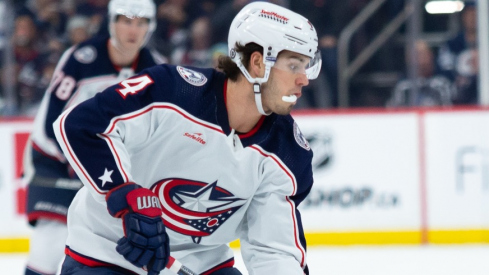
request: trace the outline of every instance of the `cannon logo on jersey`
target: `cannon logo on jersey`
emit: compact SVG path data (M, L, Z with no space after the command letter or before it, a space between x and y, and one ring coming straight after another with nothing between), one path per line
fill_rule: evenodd
M207 79L203 74L190 69L185 68L180 66L177 66L177 70L184 80L191 84L195 86L203 86L207 81Z
M212 234L222 225L245 203L245 199L236 198L233 194L226 190L217 186L217 181L210 184L206 183L182 179L165 179L156 183L152 189L157 195L162 203L163 217L166 227L179 233L190 236L195 243L200 243L202 237L208 236Z
M97 56L97 52L95 48L92 46L85 46L75 51L74 54L75 59L81 63L85 64L89 64L93 62Z

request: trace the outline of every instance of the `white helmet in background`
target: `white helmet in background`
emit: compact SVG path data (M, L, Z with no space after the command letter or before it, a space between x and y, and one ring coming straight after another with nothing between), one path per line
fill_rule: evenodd
M261 113L265 115L261 102L260 84L268 81L271 67L274 65L278 55L281 51L286 50L304 55L310 57L310 62L306 69L306 74L309 79L314 79L318 76L322 63L320 53L318 49L318 37L315 29L308 19L292 11L277 5L265 2L254 2L245 6L236 16L231 25L228 38L229 57L235 62L249 82L254 83L255 96L258 109ZM252 78L246 68L242 63L240 53L236 51L236 42L243 46L249 43L255 43L263 47L263 52L265 67L265 74L263 78Z
M115 34L113 28L113 23L115 23L117 16L122 15L132 19L135 18L145 18L149 19L149 28L142 46L146 44L154 31L156 27L156 6L153 0L111 0L108 5L109 25L109 31L111 38L114 38ZM115 39L110 39L115 42Z

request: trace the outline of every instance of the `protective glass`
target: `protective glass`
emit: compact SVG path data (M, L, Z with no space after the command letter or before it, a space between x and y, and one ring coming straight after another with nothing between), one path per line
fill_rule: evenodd
M318 50L315 55L312 59L303 55L297 54L281 54L274 63L273 68L289 72L293 74L304 74L308 79L312 80L317 78L319 74L321 68L322 62L321 55Z

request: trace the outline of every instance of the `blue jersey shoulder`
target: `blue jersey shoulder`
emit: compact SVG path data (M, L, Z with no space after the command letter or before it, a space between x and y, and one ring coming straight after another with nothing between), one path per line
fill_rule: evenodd
M216 112L223 109L224 102L216 95L222 95L225 78L223 74L211 69L182 68L182 67L165 64L161 64L143 70L139 74L110 87L103 92L95 96L93 100L88 100L85 104L94 104L109 110L115 116L126 114L156 104L171 104L198 118L211 123L219 124ZM192 75L194 82L184 79L187 75ZM100 105L97 101L103 102Z
M225 75L213 69L207 69L177 66L165 64L162 64L144 71L140 74L148 74L154 81L153 87L151 88L154 101L175 104L189 113L201 119L217 124L216 115L218 105L222 104L218 99L223 93L225 79Z
M312 167L312 161L313 153L305 137L300 130L299 127L290 114L285 116L273 114L266 119L262 127L262 131L266 131L266 137L259 143L266 151L271 152L278 156L291 171L295 175L298 185L296 204L301 202L309 192L313 182Z
M109 37L96 37L81 43L74 48L71 55L63 66L64 74L72 76L76 81L97 76L114 74L118 74L120 68L114 65L110 59L108 49ZM156 63L151 53L147 48L142 48L139 53L138 59L133 66L134 71L137 73L146 68L156 65Z
M73 77L76 82L85 78L90 78L95 76L112 74L116 72L109 58L107 48L108 38L104 37L105 38L94 38L81 43L74 47L73 51L63 67L64 74Z

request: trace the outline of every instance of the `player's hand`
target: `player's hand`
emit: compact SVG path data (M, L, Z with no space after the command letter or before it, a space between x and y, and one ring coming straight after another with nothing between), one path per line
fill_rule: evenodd
M155 275L164 269L170 255L169 242L161 216L162 212L158 197L151 191L133 183L127 183L110 191L106 197L107 205L109 212L112 216L122 218L124 231L125 236L119 240L116 249L119 254L123 255L126 260L139 267L147 267L149 275Z

